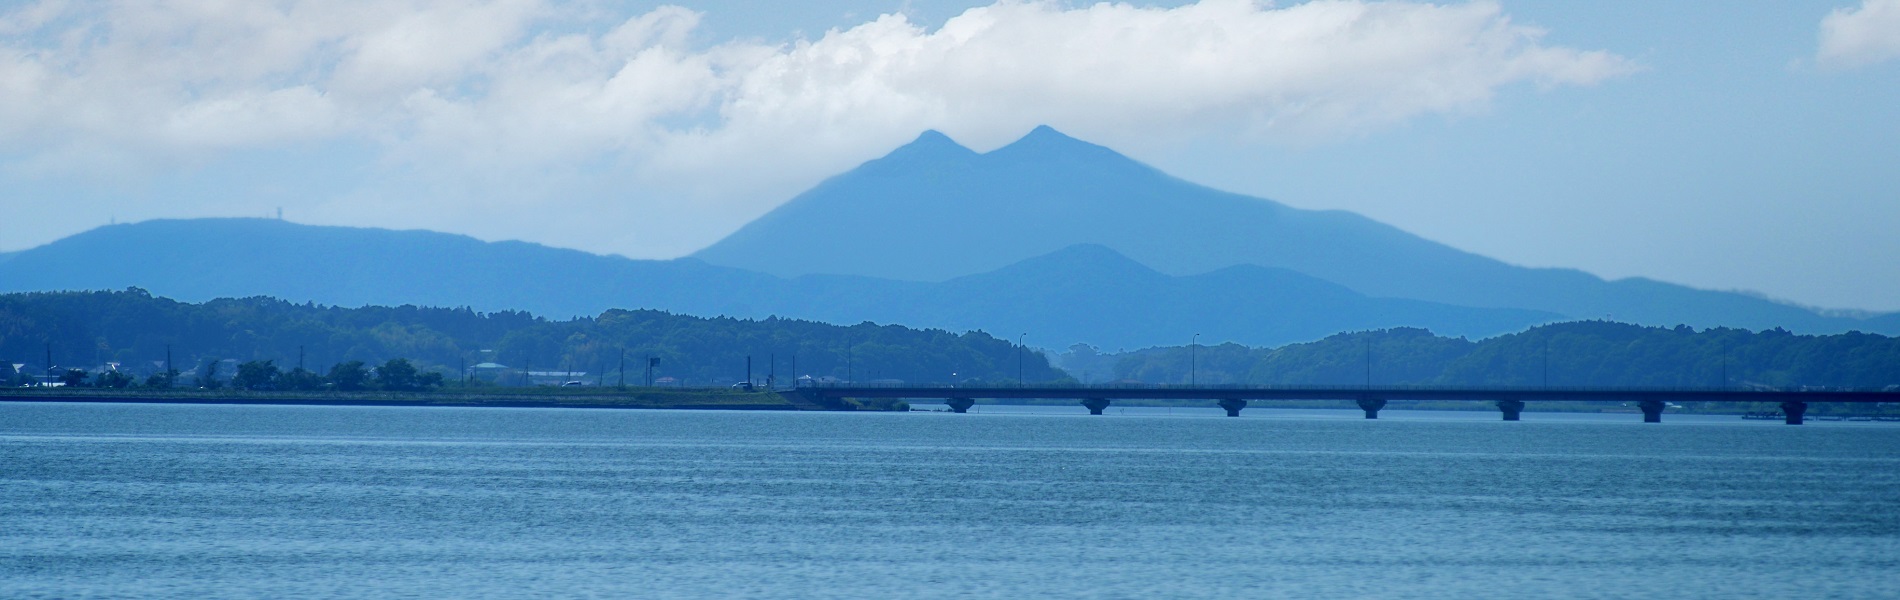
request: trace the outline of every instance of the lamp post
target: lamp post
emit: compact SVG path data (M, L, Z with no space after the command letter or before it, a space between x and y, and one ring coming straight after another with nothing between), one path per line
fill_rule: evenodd
M1019 388L1025 387L1024 362L1024 341L1026 338L1026 332L1019 335L1018 351L1019 365Z
M1197 385L1197 365L1198 339L1199 333L1194 333L1191 342L1191 357L1190 380L1190 386L1193 387Z

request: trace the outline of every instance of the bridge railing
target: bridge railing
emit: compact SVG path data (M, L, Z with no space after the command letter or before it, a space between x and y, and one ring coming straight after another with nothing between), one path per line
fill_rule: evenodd
M1895 387L1865 388L1806 386L1784 388L1764 386L1679 386L1669 387L1647 386L1495 386L1398 384L1394 385L1332 384L1308 385L1273 384L1264 385L1250 384L1148 384L1144 383L1082 384L1041 383L965 385L944 383L846 382L822 382L800 381L796 388L835 389L965 389L975 392L990 390L1084 390L1093 389L1118 391L1135 390L1284 391L1464 391L1550 393L1574 392L1597 393L1646 392L1669 393L1741 393L1832 392L1837 393L1896 392Z

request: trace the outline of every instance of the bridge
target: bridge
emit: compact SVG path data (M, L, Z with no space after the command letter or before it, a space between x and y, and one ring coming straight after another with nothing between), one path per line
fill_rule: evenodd
M956 413L964 413L979 399L1073 399L1098 416L1115 400L1209 400L1224 409L1229 417L1237 417L1250 402L1305 400L1355 401L1367 419L1376 419L1389 400L1462 401L1487 401L1495 404L1506 421L1517 421L1528 402L1573 401L1633 403L1643 413L1644 422L1659 423L1665 409L1672 403L1701 402L1777 403L1788 424L1803 424L1805 413L1811 403L1900 403L1900 390L1701 388L1495 387L1391 386L1312 386L1042 385L966 387L947 385L893 385L804 383L787 392L821 405L836 405L846 398L940 399Z

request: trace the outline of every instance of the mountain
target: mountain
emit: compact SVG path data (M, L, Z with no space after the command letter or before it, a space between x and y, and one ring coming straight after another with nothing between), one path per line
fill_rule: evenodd
M850 324L866 321L955 330L983 329L1000 335L1030 331L1037 345L1059 347L1080 341L1110 348L1176 344L1198 332L1205 341L1268 345L1315 339L1343 330L1419 326L1449 335L1488 336L1558 319L1559 315L1528 310L1468 308L1414 300L1370 298L1350 289L1292 271L1247 265L1186 277L1164 275L1103 246L1077 245L980 274L938 282L899 281L858 276L814 275L787 279L684 259L665 261L633 260L516 242L484 242L463 236L429 232L313 226L261 219L202 219L106 226L23 252L0 265L0 292L142 288L154 294L194 303L221 297L261 296L345 306L381 305L464 306L484 311L525 310L555 318L596 315L611 308L656 309L703 316L784 317Z
M267 219L154 220L101 227L22 252L0 265L0 292L142 288L162 296L188 302L257 295L346 306L382 304L471 307L481 310L525 310L556 318L596 315L607 308L688 305L712 314L745 312L750 290L774 284L776 277L708 265L696 260L637 261L521 242L485 242L464 236L433 232L302 225Z
M1026 331L1041 346L1087 342L1112 349L1183 343L1197 332L1206 341L1275 340L1279 343L1317 339L1338 331L1389 328L1417 322L1444 334L1479 337L1513 331L1561 318L1556 314L1510 309L1478 309L1411 300L1370 298L1342 286L1287 270L1245 265L1189 277L1167 276L1100 245L1077 245L986 273L935 283L885 281L882 285L838 285L844 282L878 280L832 276L804 276L794 281L799 285L851 291L842 295L805 294L822 303L800 307L796 314L841 321L858 318L953 329L982 329L999 336Z
M1758 329L1781 327L1819 334L1866 327L1894 333L1895 319L1867 321L1835 317L1742 294L1706 291L1641 278L1607 281L1577 270L1524 268L1449 247L1349 212L1299 210L1264 199L1219 191L1178 179L1107 149L1041 126L1014 144L980 155L937 132L928 132L889 155L827 180L693 256L711 263L785 276L825 273L935 282L981 273L1078 244L1099 244L1170 275L1197 275L1246 264L1286 269L1343 285L1368 296L1415 299L1462 306L1524 309L1580 318L1604 318L1653 325L1731 326Z

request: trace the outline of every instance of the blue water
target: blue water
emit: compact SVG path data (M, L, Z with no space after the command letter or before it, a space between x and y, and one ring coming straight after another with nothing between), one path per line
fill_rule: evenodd
M985 407L971 415L415 408L0 404L0 598L265 597L1092 597L1687 598L1894 597L1900 587L1900 424L1820 423L1801 426L1670 414L1662 425L1643 425L1636 415L1528 415L1523 423L1498 422L1495 414L1387 411L1379 421L1360 420L1356 411L1249 410L1243 419L1219 418L1213 410L1133 409L1090 418L1071 407Z

